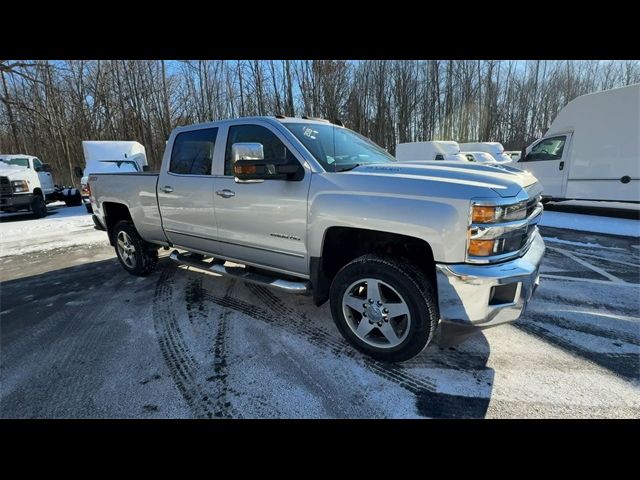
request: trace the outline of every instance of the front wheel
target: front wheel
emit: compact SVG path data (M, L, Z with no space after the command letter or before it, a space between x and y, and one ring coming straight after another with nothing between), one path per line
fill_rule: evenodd
M43 197L38 194L34 194L31 203L31 208L32 214L34 218L41 218L47 215L47 206Z
M117 256L122 266L130 273L137 276L147 276L155 269L158 259L158 253L157 248L142 239L132 223L127 221L120 221L115 226L113 232L113 236L115 240L115 248Z
M342 268L333 280L330 291L331 312L337 327L344 337L358 350L378 360L396 362L408 360L421 352L431 340L436 329L439 315L437 304L431 283L423 272L407 263L374 255L364 255L354 260Z

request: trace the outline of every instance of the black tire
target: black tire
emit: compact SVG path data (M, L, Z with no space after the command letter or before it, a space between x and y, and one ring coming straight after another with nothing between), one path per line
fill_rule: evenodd
M74 193L71 194L66 196L64 202L65 200L65 205L68 207L74 207L82 205L83 201L82 200L82 196L79 190L75 189L73 189L70 191Z
M92 214L93 212L92 206L91 203L86 203L85 206L87 213Z
M392 362L399 362L407 360L419 354L430 342L436 330L439 316L436 298L431 283L423 272L407 263L374 255L364 255L345 265L334 278L330 290L330 300L332 316L339 331L356 349L378 360ZM401 343L393 347L377 347L365 342L357 336L347 322L343 311L342 300L348 287L362 278L371 278L382 281L395 289L403 298L410 314L411 321L408 327L408 333Z
M44 198L38 194L34 194L31 203L31 208L32 214L34 218L41 218L47 215L47 207Z
M128 221L120 221L114 227L113 232L116 254L121 264L126 271L133 275L140 276L148 276L156 267L158 260L158 247L143 240L140 236L132 223ZM120 232L124 232L129 239L130 243L134 248L134 254L135 261L127 263L121 254L118 244L118 239Z

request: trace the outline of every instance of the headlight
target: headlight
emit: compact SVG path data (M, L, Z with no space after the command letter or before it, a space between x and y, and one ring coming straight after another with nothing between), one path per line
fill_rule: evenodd
M527 217L527 202L523 201L515 204L506 206L484 205L472 205L472 223L476 224L493 223L521 220Z
M508 257L510 253L516 254L526 245L543 209L537 198L522 201L508 205L493 205L484 202L473 204L471 208L470 223L468 228L467 254L469 262L485 263L489 261L496 261ZM483 257L498 257L494 259L483 260Z
M11 181L11 185L14 193L18 193L27 192L29 191L29 189L27 181L23 180L19 180L15 181Z

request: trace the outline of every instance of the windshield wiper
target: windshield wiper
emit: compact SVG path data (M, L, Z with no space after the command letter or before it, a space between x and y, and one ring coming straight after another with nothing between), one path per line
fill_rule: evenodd
M356 164L352 164L345 167L339 168L337 168L333 171L337 172L341 172L353 170L353 169L362 165L364 165L360 163L354 163Z

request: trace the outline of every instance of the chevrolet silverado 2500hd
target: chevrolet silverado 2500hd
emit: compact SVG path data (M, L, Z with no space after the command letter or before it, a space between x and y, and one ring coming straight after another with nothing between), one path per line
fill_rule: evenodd
M317 306L330 299L331 314L339 330L354 347L380 360L401 361L417 355L430 342L439 321L483 328L519 319L538 282L538 271L545 246L536 226L541 216L540 185L531 174L506 166L499 169L467 162L430 162L400 163L380 147L349 129L322 120L303 118L259 117L220 121L175 129L168 140L160 173L91 174L89 180L96 221L104 227L123 267L134 275L148 275L156 265L159 247L172 247L171 260L210 273L232 276L293 293L311 292Z

